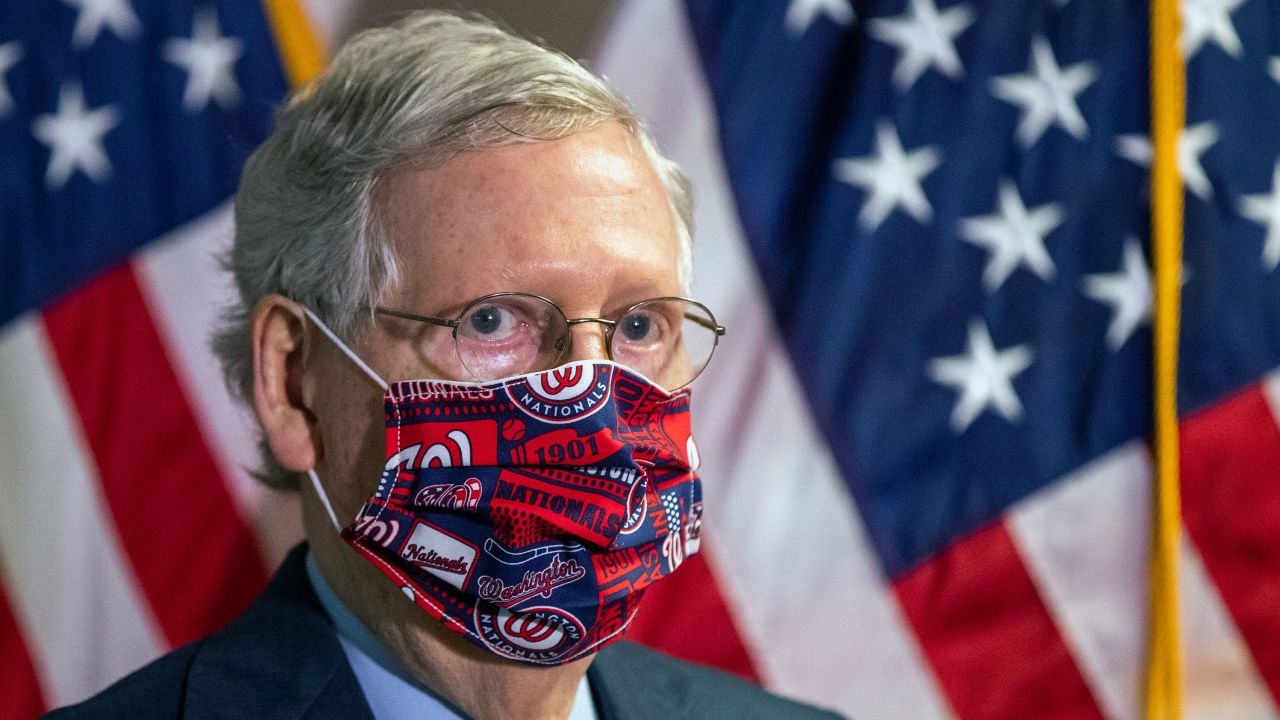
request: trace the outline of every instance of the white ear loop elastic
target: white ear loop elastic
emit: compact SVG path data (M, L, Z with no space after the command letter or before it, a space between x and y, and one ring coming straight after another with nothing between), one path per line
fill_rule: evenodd
M303 306L303 311L330 340L372 380L385 392L389 388L388 384L346 345L335 333L308 308ZM325 508L336 530L341 534L342 528L331 503L313 467L307 471L308 475L317 494Z
M360 358L341 340L308 308L304 306L303 309L306 316L311 319L324 334L351 360L385 392L390 386Z
M316 492L323 504L336 530L341 533L342 529L335 512L321 484L317 474L313 468L307 471Z

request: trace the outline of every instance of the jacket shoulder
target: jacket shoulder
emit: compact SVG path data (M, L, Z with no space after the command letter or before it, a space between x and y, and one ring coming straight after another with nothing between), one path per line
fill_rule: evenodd
M43 717L52 720L70 720L127 717L131 720L155 720L180 717L182 713L183 691L202 641L198 641L177 649L146 665L84 702L52 711Z
M837 714L774 695L755 685L731 674L703 666L678 660L624 640L615 644L601 652L591 667L592 681L602 718L674 717L737 720L764 718L784 720L830 719L839 718Z
M314 720L372 720L367 703L332 627L306 577L304 544L292 551L257 600L225 628L201 640L167 654L85 702L48 715L55 720L110 717L138 720L190 717L215 718L310 718Z

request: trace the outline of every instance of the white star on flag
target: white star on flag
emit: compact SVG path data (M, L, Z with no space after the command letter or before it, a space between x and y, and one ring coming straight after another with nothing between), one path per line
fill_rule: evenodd
M1269 58L1268 65L1268 71L1270 75L1276 82L1280 82L1280 56Z
M1060 204L1050 203L1028 210L1015 186L1006 180L1000 182L998 193L998 212L991 215L961 219L962 239L989 250L990 256L982 278L988 292L996 292L1019 265L1024 265L1043 280L1050 280L1056 272L1055 266L1045 247L1045 237L1063 222L1065 215Z
M1118 272L1086 275L1082 282L1082 290L1085 295L1112 308L1113 314L1106 336L1107 345L1112 352L1119 350L1139 326L1150 321L1152 304L1152 290L1150 272L1141 248L1136 239L1130 237L1125 240L1121 267Z
M163 53L166 59L188 71L188 79L185 89L183 101L184 108L190 112L198 112L204 109L213 98L222 108L230 108L239 101L239 88L234 77L234 66L243 51L239 39L221 37L216 15L212 9L205 9L194 17L193 39L173 38L166 42Z
M102 30L108 27L121 39L128 40L137 35L142 27L128 0L63 0L63 2L78 9L78 14L72 37L73 46L82 50L91 46Z
M854 13L849 0L791 0L786 14L785 23L791 35L803 35L816 18L820 15L825 16L837 24L846 27L852 24L854 20Z
M895 208L901 206L912 218L923 224L932 218L932 208L920 184L924 178L942 163L941 154L934 145L906 152L893 125L882 120L876 127L876 148L873 155L837 160L833 167L833 173L838 180L862 188L868 193L859 216L859 223L869 232L874 232Z
M1041 137L1051 124L1057 124L1076 139L1082 139L1088 135L1088 125L1077 104L1076 97L1096 79L1097 72L1093 63L1082 62L1061 70L1048 41L1041 37L1035 37L1032 42L1029 73L1003 76L992 79L993 94L1000 99L1020 107L1024 113L1015 134L1024 148L1029 148Z
M45 177L47 186L54 190L62 188L75 170L79 169L92 180L100 183L111 175L111 165L103 147L103 137L119 123L119 114L115 106L108 105L92 110L86 110L82 87L75 83L66 83L61 88L57 113L38 116L33 123L33 135L52 150Z
M1182 28L1181 47L1184 58L1188 61L1201 49L1205 42L1211 40L1233 57L1239 57L1242 49L1241 42L1232 22L1230 16L1245 0L1182 0L1181 5Z
M893 76L894 83L902 90L908 90L931 65L949 78L957 79L963 76L963 67L954 45L955 38L973 23L974 15L968 5L959 5L939 11L933 0L911 0L909 13L898 17L871 19L868 24L868 33L874 38L896 46L900 54Z
M8 90L4 75L23 57L22 45L16 41L0 44L0 118L6 115L12 110L13 104L12 97Z
M959 394L950 419L951 427L956 434L963 433L979 415L988 409L993 409L1011 423L1019 420L1024 409L1012 385L1013 379L1033 362L1033 354L1028 343L1002 350L996 349L985 323L976 318L969 323L966 354L936 358L929 362L928 375L934 382L957 389Z
M1208 201L1213 193L1212 185L1203 168L1201 157L1219 138L1219 132L1213 123L1207 122L1184 128L1180 132L1176 144L1177 166L1184 183L1198 198ZM1140 134L1119 135L1115 142L1117 154L1144 167L1151 167L1153 155L1152 145L1148 137Z
M1273 173L1272 187L1269 193L1244 196L1240 202L1240 211L1247 218L1262 225L1267 229L1263 252L1263 265L1269 272L1280 266L1280 162L1276 163Z

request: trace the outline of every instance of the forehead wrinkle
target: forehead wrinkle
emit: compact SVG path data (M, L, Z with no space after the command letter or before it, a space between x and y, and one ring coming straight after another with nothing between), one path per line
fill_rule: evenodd
M678 295L676 218L654 166L633 138L601 142L600 130L546 143L495 148L458 155L440 166L389 176L384 190L394 230L393 241L408 273L397 293L408 303L438 305L470 300L491 292L521 290L587 306L592 314L604 306L656 291ZM577 144L586 152L572 151L558 143ZM596 300L580 300L584 293L593 294Z

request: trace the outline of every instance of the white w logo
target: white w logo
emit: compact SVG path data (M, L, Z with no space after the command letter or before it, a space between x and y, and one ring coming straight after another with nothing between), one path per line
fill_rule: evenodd
M582 394L592 383L594 379L594 373L584 372L584 366L579 364L571 366L555 368L541 373L530 378L530 388L537 394L548 400L559 401L572 399Z
M456 429L448 432L446 437L453 441L452 443L436 443L427 448L422 456L419 467L460 467L470 466L472 462L471 445L469 438L465 432Z

